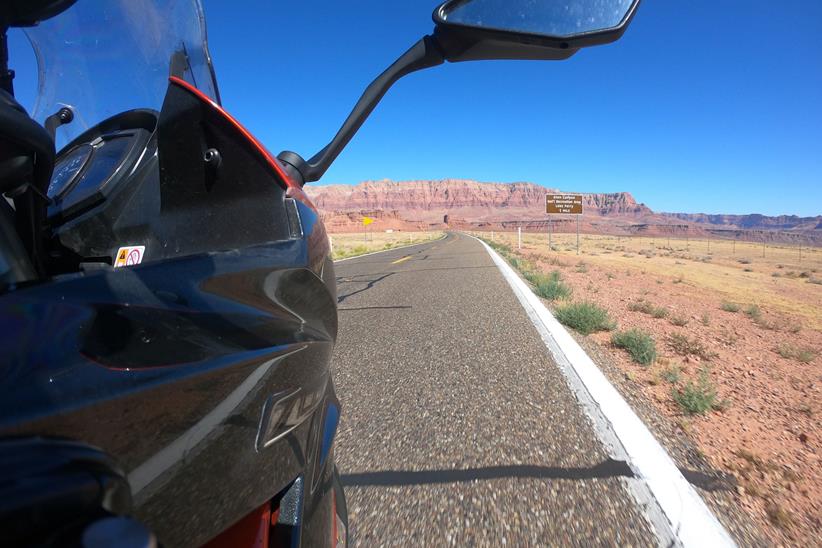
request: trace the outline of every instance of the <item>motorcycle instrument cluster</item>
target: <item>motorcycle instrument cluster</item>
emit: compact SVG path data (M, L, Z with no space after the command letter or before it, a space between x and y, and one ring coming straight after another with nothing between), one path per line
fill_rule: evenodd
M138 162L143 154L151 133L142 128L120 130L102 134L92 130L84 140L82 136L78 142L70 145L58 156L47 194L52 201L47 214L51 223L57 223L65 221L87 210L104 201L117 187L119 182L126 179Z

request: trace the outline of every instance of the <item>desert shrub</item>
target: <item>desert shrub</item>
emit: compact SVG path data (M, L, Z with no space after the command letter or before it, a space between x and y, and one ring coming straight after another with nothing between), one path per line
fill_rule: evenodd
M675 384L679 382L681 374L681 370L680 366L676 364L673 364L664 368L660 374L662 379L672 384Z
M499 254L506 258L510 257L512 251L511 247L507 244L499 242L485 240L486 243Z
M521 272L522 276L530 283L535 284L538 280L542 278L541 274L532 270L525 270Z
M689 321L686 317L682 316L676 315L670 318L670 323L674 325L679 327L683 327L687 325Z
M649 313L652 308L652 304L646 300L642 299L641 300L629 303L628 306L628 310L638 312Z
M752 261L750 259L746 258L741 258L737 261L741 264L751 264Z
M655 342L650 335L638 329L632 329L615 333L612 337L612 342L615 346L626 350L635 362L645 365L651 365L655 360L657 355Z
M754 270L750 268L744 268L743 271L746 272L751 273L749 272L754 272Z
M515 257L510 257L509 262L512 267L524 273L527 272L533 271L534 267L532 263L525 259L521 258Z
M740 308L738 304L730 302L723 302L720 308L724 311L734 313L739 312Z
M551 300L565 299L571 296L572 292L571 288L562 281L560 271L553 271L548 275L537 274L532 276L529 280L534 286L534 292L539 296L546 299Z
M668 316L668 311L666 308L662 307L654 307L652 311L651 312L651 316L658 319L664 318Z
M588 268L586 264L583 262L579 262L581 263L578 263L575 269L577 273L586 273L588 272Z
M721 404L718 400L716 390L709 378L709 373L707 369L703 369L700 373L697 383L689 380L683 388L673 388L673 398L683 411L689 414L703 414L711 410L721 408Z
M615 328L615 323L610 317L606 310L590 302L575 302L556 308L555 315L558 321L584 335L587 335L599 331L607 331Z
M820 285L822 285L822 278L819 278L811 277L807 279L807 282L810 283Z
M760 315L757 315L752 317L754 324L763 329L771 330L775 331L779 331L783 328L788 328L787 323L781 320L771 320L764 317Z
M761 318L761 310L756 304L752 304L745 307L744 313L753 320L757 320Z
M703 325L706 326L710 325L710 317L707 313L703 313L700 320Z
M777 504L774 500L769 500L766 504L766 513L771 523L782 529L788 530L793 525L794 521L790 512Z
M641 312L650 315L655 318L665 318L668 314L668 310L664 307L659 307L654 305L645 299L644 299L627 304L630 311Z
M798 361L802 363L810 363L816 356L816 350L810 347L801 347L788 343L781 343L775 350L781 357Z
M714 354L707 349L701 342L696 339L692 339L683 334L675 333L668 337L668 346L676 353L683 356L694 355L706 360L714 357Z

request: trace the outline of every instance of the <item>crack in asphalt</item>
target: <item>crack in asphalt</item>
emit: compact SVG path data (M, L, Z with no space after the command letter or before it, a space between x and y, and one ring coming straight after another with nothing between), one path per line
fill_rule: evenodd
M341 303L348 298L352 296L366 291L374 287L375 284L386 279L396 273L390 272L372 280L361 282L355 281L353 280L337 279L338 285L342 283L364 283L368 284L363 288L359 289L343 295L338 296L338 304Z

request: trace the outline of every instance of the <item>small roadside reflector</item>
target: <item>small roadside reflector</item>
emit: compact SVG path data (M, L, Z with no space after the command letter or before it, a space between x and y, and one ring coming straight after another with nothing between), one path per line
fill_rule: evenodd
M144 256L145 246L129 246L119 248L116 257L114 265L115 268L140 264Z

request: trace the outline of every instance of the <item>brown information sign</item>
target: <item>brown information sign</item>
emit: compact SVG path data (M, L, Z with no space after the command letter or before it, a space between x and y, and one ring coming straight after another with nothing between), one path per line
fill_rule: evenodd
M583 212L582 195L578 194L546 194L546 213L551 214L566 214L581 215Z

